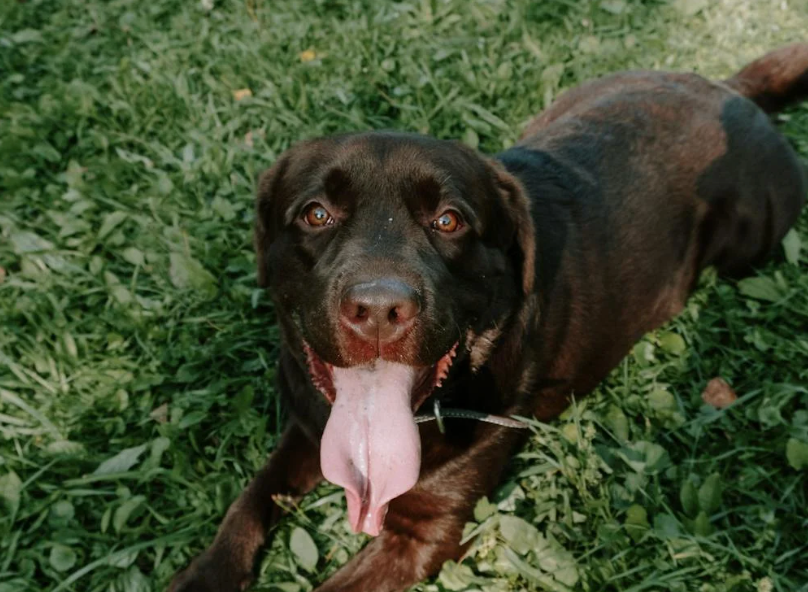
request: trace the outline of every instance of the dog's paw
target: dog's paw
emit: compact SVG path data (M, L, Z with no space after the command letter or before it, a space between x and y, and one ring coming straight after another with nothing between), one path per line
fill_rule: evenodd
M228 561L218 557L209 550L195 559L188 568L176 574L169 585L167 592L242 592L247 589L252 581L252 575L236 573Z

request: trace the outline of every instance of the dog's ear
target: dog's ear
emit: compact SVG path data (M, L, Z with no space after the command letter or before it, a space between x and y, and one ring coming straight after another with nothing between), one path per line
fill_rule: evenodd
M536 246L534 226L530 210L530 204L525 191L518 179L512 175L498 162L494 160L489 160L488 164L501 199L505 215L513 230L513 242L511 247L517 267L521 269L521 282L524 295L528 296L533 291L535 279Z
M256 254L257 270L257 279L259 287L268 287L268 252L277 232L277 217L274 210L277 195L281 189L284 174L288 166L289 158L288 153L281 156L270 169L261 174L258 183L253 241Z

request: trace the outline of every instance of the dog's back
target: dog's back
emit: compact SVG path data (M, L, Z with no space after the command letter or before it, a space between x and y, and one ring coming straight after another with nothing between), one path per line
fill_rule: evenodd
M517 375L524 386L528 374L538 378L524 391L534 394L550 383L556 392L588 392L619 362L635 341L679 312L703 268L712 264L724 275L741 275L764 261L794 224L804 204L807 186L805 166L765 114L808 95L808 48L808 44L783 48L758 59L726 82L712 82L692 73L630 72L612 75L571 90L531 123L517 146L498 156L509 171L520 179L530 197L538 245L537 268L541 314L533 350L527 354ZM541 397L538 416L551 416L567 403L565 398Z

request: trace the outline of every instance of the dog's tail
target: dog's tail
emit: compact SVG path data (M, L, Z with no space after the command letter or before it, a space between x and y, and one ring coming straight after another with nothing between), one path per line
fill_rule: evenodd
M808 97L808 43L797 43L777 49L750 63L731 78L724 82L732 88L753 101L768 114L779 111L792 103Z

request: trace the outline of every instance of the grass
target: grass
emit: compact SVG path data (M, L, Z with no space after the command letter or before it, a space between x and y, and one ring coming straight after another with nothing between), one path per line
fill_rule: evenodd
M284 417L273 388L277 335L270 300L256 288L250 233L254 179L292 142L313 135L371 128L415 130L497 151L513 143L525 121L569 86L623 68L671 68L722 77L772 47L806 37L808 6L800 0L543 0L416 0L399 3L339 0L32 0L0 3L0 592L142 592L163 590L172 573L208 544L227 506L263 461L277 439ZM451 563L417 590L808 591L808 247L808 215L787 243L788 258L737 284L707 274L682 316L643 340L597 392L552 424L538 425L497 495L480 502L467 533L478 541L462 564ZM364 541L348 533L342 494L325 485L283 521L262 564L257 590L307 591L349 557ZM701 390L716 375L731 382L740 400L727 410L703 405ZM781 117L782 128L799 151L808 157L808 104Z

